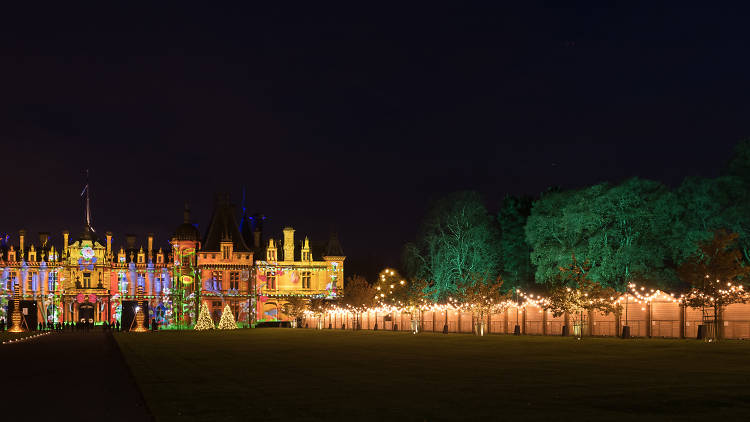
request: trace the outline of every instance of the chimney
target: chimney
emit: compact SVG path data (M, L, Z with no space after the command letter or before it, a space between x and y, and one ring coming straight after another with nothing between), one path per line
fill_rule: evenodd
M253 248L255 249L259 249L261 244L261 231L257 230L253 232Z
M113 236L112 232L109 232L109 231L105 233L106 239L106 252L107 256L111 256L112 237Z
M295 230L291 227L285 227L283 230L283 235L284 261L294 261L294 232Z
M63 258L67 257L68 248L69 232L67 229L62 232L63 236Z
M45 248L49 240L49 233L47 232L39 232L39 236L40 246Z
M132 234L126 234L126 248L129 249L135 249L136 236Z
M23 254L24 249L24 245L26 233L26 230L22 229L20 230L19 231L19 244L20 242L19 249L20 253Z
M257 250L262 247L262 227L265 216L258 214L254 214L251 218L252 225L253 231L253 248Z
M147 236L147 257L151 259L153 251L153 246L154 234L152 233L148 233Z

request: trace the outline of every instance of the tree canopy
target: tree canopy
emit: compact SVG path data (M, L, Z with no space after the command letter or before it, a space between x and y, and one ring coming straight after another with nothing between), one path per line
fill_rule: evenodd
M424 220L417 242L405 245L405 259L408 271L413 278L425 281L429 284L431 299L440 301L445 299L457 291L458 286L470 281L474 275L480 274L484 277L494 277L499 273L500 255L498 228L485 207L478 192L459 192L441 199L435 203Z
M460 192L449 195L434 204L424 219L417 240L404 246L404 262L410 279L427 283L430 299L441 301L459 292L459 287L478 279L493 279L499 275L505 280L504 289L526 287L533 282L552 285L558 280L560 269L568 266L572 255L588 265L587 278L603 287L624 291L630 282L661 288L689 287L678 277L677 268L700 252L701 245L711 240L718 229L737 234L733 245L739 252L743 265L750 265L750 139L740 142L723 173L713 178L687 177L678 187L671 189L659 182L635 177L615 184L601 183L576 189L549 189L533 201L529 198L506 196L494 220L490 218L481 197L475 192Z

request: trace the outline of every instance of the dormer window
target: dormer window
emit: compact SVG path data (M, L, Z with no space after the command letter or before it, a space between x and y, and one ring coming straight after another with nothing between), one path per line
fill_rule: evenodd
M138 263L143 263L145 258L145 256L141 254L139 254L138 257Z
M231 246L225 245L223 246L222 247L222 259L227 260L229 260L231 257Z
M164 258L162 254L158 254L157 257L157 263L163 263L164 259Z

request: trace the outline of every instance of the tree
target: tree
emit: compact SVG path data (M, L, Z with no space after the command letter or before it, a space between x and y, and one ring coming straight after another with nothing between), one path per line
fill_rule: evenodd
M559 268L567 265L571 255L582 256L587 256L589 251L589 241L602 227L602 222L591 212L591 204L606 193L609 187L605 184L600 184L585 189L569 191L552 191L541 196L533 205L532 210L525 227L526 239L532 249L531 260L536 267L535 279L537 283L546 283L557 279L559 275Z
M308 302L306 298L302 296L291 296L286 298L286 302L283 306L283 312L287 315L292 318L292 323L295 328L298 322L302 317L307 307Z
M457 291L457 286L471 280L472 274L489 274L493 277L499 273L499 234L497 226L490 217L478 193L474 192L460 192L448 196L436 202L426 216L416 243L408 244L405 248L405 263L412 279L424 280L430 285L431 299L435 301L444 301Z
M663 184L645 179L632 178L620 184L609 188L605 193L591 204L592 213L600 228L591 235L586 257L592 265L589 277L600 284L624 291L629 283L636 278L659 284L672 284L676 279L665 267L665 260L669 254L667 248L667 241L673 233L673 222L679 211L675 207L674 197Z
M214 324L210 316L208 308L206 303L202 302L197 322L194 328L196 330L204 330L215 329Z
M343 302L348 308L352 310L356 318L356 322L353 328L358 329L361 327L359 317L361 312L372 306L375 301L375 293L376 291L364 277L358 275L354 275L347 278L344 288L344 295Z
M458 297L459 301L467 306L472 311L472 324L477 335L483 336L485 331L485 321L493 312L502 311L509 306L509 302L511 293L507 292L502 292L503 279L498 275L494 280L480 275L474 275L471 280L460 287Z
M659 281L664 280L666 275L665 258L668 254L667 241L672 235L672 222L678 213L675 207L674 198L662 184L633 177L619 185L600 184L579 190L547 193L535 202L525 228L527 241L532 248L531 261L537 268L535 276L537 283L544 283L556 280L560 267L567 267L571 255L585 258L590 266L589 278L605 286L624 290L630 280L635 278Z
M237 329L237 325L232 311L228 303L223 310L218 326L218 329L223 330Z
M584 311L588 312L596 310L606 313L614 312L619 314L619 306L614 303L616 292L613 288L604 287L599 283L590 280L588 275L591 267L588 262L579 263L574 254L569 264L564 267L559 267L559 274L557 280L551 285L548 297L544 304L545 308L552 311L554 316L559 316L564 314L573 315L580 323L580 335L583 335Z
M376 303L380 305L391 306L404 306L409 294L409 289L405 279L396 270L390 269L385 269L380 273L376 282L373 286L375 290L376 299Z
M518 197L506 196L497 217L500 230L499 248L502 262L501 269L505 289L522 288L533 282L533 269L530 257L531 249L527 242L524 229L527 219L531 212L532 199L528 197Z
M717 230L711 240L700 243L699 251L681 265L678 272L681 278L693 287L685 297L685 303L690 307L703 309L704 322L710 322L713 326L713 334L717 339L721 337L720 324L723 309L730 304L747 302L748 296L742 284L745 279L750 275L750 266L744 265L742 253L737 249L736 243L739 236L735 233L728 233L723 230Z
M314 315L317 319L318 329L322 329L323 320L322 319L325 313L329 310L331 303L323 297L315 297L310 300L309 309Z

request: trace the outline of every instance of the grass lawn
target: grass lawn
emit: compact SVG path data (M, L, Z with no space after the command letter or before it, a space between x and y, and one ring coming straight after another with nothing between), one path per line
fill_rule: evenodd
M152 412L160 420L474 420L639 420L702 420L718 418L737 420L750 416L750 342L734 341L710 344L692 340L589 338L577 342L574 338L494 335L480 338L469 335L418 334L394 332L268 329L202 332L167 332L115 335Z

